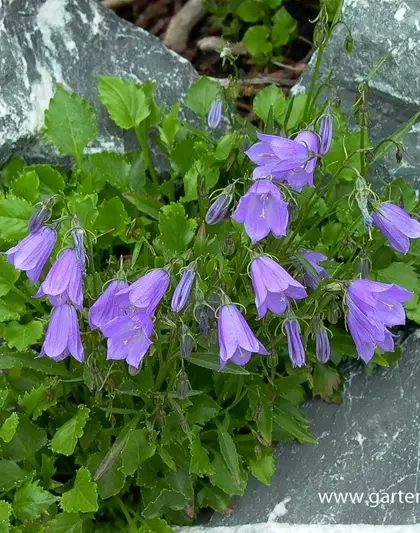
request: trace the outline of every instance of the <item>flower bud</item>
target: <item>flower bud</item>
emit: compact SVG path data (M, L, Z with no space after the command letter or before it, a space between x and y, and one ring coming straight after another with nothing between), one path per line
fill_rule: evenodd
M189 385L188 377L185 371L183 370L179 373L179 377L177 385L177 396L180 400L184 400L188 398L190 388Z
M326 115L322 117L320 129L319 134L321 138L320 154L325 155L329 150L332 142L333 132L333 122L331 116Z
M335 299L333 299L329 304L329 305L326 311L326 316L328 320L331 324L337 324L340 315L340 311L337 303Z
M326 42L328 34L328 27L326 23L324 21L320 20L316 25L314 31L313 37L313 41L316 47L318 48L324 44Z
M222 102L220 99L216 98L213 103L209 113L208 116L208 124L209 128L214 129L218 126L221 120L222 114Z
M371 261L366 250L362 250L356 262L356 269L357 273L362 275L362 278L368 279L370 275L371 269Z
M181 279L174 292L172 299L171 305L172 311L177 312L181 311L185 308L189 301L196 277L196 273L193 269L189 268L185 270L185 271Z
M218 197L210 207L206 215L205 219L208 225L212 225L216 224L223 220L226 216L228 212L229 206L231 202L231 196L226 194L222 194L222 195Z
M233 237L230 235L226 237L224 244L223 250L224 254L228 255L229 256L234 254L235 250L234 242L233 241Z
M351 54L353 50L354 44L354 40L352 35L349 31L348 33L345 40L345 50L347 54Z
M31 217L29 223L29 229L30 233L36 233L48 220L51 216L52 212L50 208L42 204L35 212Z
M195 342L191 332L185 324L182 324L181 328L180 349L181 356L186 359L191 354L195 347Z
M76 225L72 230L72 234L76 252L77 261L82 269L82 273L85 274L86 270L86 256L84 242L84 230L80 227Z
M208 310L206 305L199 305L196 310L196 315L198 319L198 320L200 331L203 335L208 335L210 332L210 327Z

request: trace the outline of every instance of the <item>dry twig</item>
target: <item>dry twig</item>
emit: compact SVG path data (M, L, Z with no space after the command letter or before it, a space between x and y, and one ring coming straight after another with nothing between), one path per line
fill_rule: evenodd
M210 52L214 51L221 52L224 47L228 47L234 55L245 55L248 53L245 47L242 42L236 43L226 43L221 37L215 36L209 36L201 39L197 42L197 46L201 51L206 52Z
M173 16L165 34L163 41L166 46L179 53L185 49L187 45L189 35L194 26L205 16L206 11L203 5L203 0L188 0L188 2Z
M291 87L296 84L296 80L284 79L280 79L275 77L269 76L260 76L262 77L248 78L243 78L236 81L241 86L263 85L274 84L286 87ZM231 82L232 82L231 78L209 78L219 83L224 87L228 87Z
M136 0L102 0L101 5L106 8L117 9L117 8L129 5L134 4Z

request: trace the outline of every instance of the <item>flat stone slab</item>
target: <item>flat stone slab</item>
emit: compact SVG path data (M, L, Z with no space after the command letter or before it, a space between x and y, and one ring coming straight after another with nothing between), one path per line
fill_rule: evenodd
M290 443L278 445L276 454L278 467L270 488L251 478L245 496L236 500L235 510L229 517L214 513L209 526L237 526L245 524L277 523L284 524L346 524L407 525L420 523L420 332L415 332L403 343L403 355L398 364L390 369L378 370L371 376L364 375L362 366L349 372L343 405L330 404L316 400L306 403L304 410L312 420L312 431L320 441L318 445ZM331 498L330 502L321 502L322 497ZM322 529L322 533L328 533L329 529ZM351 497L357 499L352 504Z
M346 111L351 114L358 85L367 78L373 68L387 53L392 53L370 82L369 107L371 118L371 132L374 143L387 138L420 110L420 0L344 0L344 20L350 29L354 39L354 48L350 56L346 54L344 44L347 31L343 26L337 27L333 37L328 44L321 71L324 80L332 71L333 75L332 82L338 89ZM400 165L395 161L395 148L390 156L377 167L376 178L380 181L394 175L405 177L420 189L419 167L420 163L420 125L416 124L403 141L408 151ZM302 87L307 87L313 71L314 61L311 69L304 75Z
M121 152L137 148L137 142L132 132L123 132L109 120L105 107L99 103L97 74L120 76L139 82L154 81L158 83L157 93L159 101L169 107L183 97L191 83L197 78L197 73L188 61L168 49L155 37L116 16L111 10L102 8L96 0L0 0L0 167L13 155L19 155L24 151L25 159L57 162L57 154L52 147L48 147L39 141L39 133L44 121L44 113L55 90L57 83L63 83L67 89L78 92L92 103L97 111L100 131L98 141L89 146L91 152L106 150Z

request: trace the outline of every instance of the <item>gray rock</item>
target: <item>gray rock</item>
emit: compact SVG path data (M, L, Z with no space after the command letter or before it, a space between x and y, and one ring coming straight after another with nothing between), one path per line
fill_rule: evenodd
M54 92L57 83L63 83L66 88L78 92L94 105L98 114L100 129L98 141L89 146L90 151L110 150L120 152L137 148L137 142L131 132L123 132L108 119L107 110L99 103L97 87L97 73L120 76L140 82L150 80L158 83L158 100L169 107L183 97L190 84L196 79L197 74L189 62L163 46L157 38L119 18L110 10L105 10L94 0L0 0L0 167L9 157L23 152L26 159L32 160L57 161L57 155L53 148L45 146L39 139L39 132L44 120L44 113Z
M313 421L312 430L319 440L319 445L282 444L277 449L278 469L269 488L253 479L250 483L245 496L237 500L234 513L230 517L214 514L210 526L232 526L271 522L295 524L339 524L408 525L420 522L420 333L412 333L403 344L403 355L399 363L391 369L379 370L367 378L360 367L348 376L344 403L340 406L319 401L308 402L304 409ZM346 503L334 501L334 495L331 503L321 503L319 493L333 493L344 498L347 493L363 493L360 503L351 503L349 495ZM388 496L390 503L380 503L385 501Z
M337 86L346 110L350 114L359 83L367 78L373 67L388 53L392 51L391 55L370 82L369 104L372 122L372 139L376 142L388 137L420 110L420 0L345 0L344 9L344 20L350 29L354 38L354 50L350 56L345 53L344 42L347 33L343 25L339 27L328 45L321 71L323 79L332 71L334 75L333 84ZM420 164L420 125L416 125L403 141L409 152L399 166L394 155L390 155L376 169L378 180L387 179L394 175L405 177L420 188L419 168ZM314 68L312 62L312 68L304 77L302 85L307 87Z

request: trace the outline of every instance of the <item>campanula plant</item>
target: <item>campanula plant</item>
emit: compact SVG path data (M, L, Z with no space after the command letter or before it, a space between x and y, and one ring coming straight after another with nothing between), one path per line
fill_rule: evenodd
M419 205L415 189L401 178L383 186L371 179L370 169L383 155L402 152L400 133L376 145L370 142L363 97L354 107L360 130L351 129L333 90L313 84L307 93L288 98L275 86L266 87L253 99L254 123L234 112L238 86L233 79L229 87L202 77L189 88L184 105L196 119L187 123L181 114L181 102L168 110L157 104L154 85L100 75L99 98L116 125L137 135L140 149L127 154L95 153L89 145L98 136L95 112L85 99L58 86L45 115L44 138L74 162L72 170L14 159L2 169L3 190L0 195L0 464L0 525L11 531L92 533L122 531L171 532L171 525L192 524L200 509L231 510L233 496L243 495L250 475L268 485L276 469L273 441L317 442L299 405L312 394L337 403L343 400L342 363L351 359L356 372L392 365L401 356L400 333L408 321L420 322ZM320 26L326 37L340 21L338 14L334 23Z

